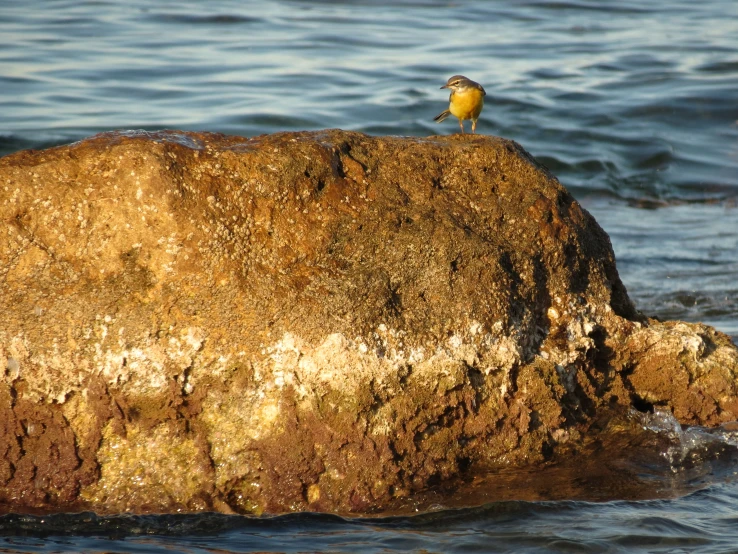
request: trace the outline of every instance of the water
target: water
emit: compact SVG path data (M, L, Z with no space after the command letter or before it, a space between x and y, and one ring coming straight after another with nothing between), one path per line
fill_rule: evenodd
M724 487L689 495L678 503L665 501L613 502L602 504L579 502L504 502L468 510L428 513L418 516L377 520L343 519L334 516L294 515L256 521L232 516L194 516L122 517L102 522L90 514L74 519L59 517L52 523L59 527L72 526L72 533L31 538L17 537L5 547L13 550L20 546L40 552L162 552L213 553L268 551L273 552L447 552L661 552L736 552L735 528L738 524L735 508L738 496ZM28 523L29 518L19 519L18 528ZM704 511L704 505L711 505L710 513Z
M454 120L435 125L432 118L446 108L447 94L438 87L458 72L482 83L489 94L477 131L515 139L551 169L610 234L623 280L640 309L653 316L708 322L738 340L738 2L731 0L641 2L584 0L447 1L435 0L273 1L5 1L0 4L0 154L70 142L101 131L134 128L204 130L249 136L280 131L337 127L375 134L423 136L456 132ZM6 516L0 519L1 552L105 551L110 552L389 551L738 552L738 487L733 437L700 430L680 430L656 420L647 433L668 442L645 451L623 444L611 465L593 455L593 467L610 467L601 481L580 479L565 467L531 479L537 490L505 490L483 483L469 489L466 507L441 503L415 516L365 520L299 514L272 519L206 515L99 518L87 514L71 516ZM631 484L653 496L645 499L628 492Z

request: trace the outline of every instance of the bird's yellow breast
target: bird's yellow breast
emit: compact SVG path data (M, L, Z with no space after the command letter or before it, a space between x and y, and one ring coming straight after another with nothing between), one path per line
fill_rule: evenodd
M484 96L481 90L471 89L463 92L453 92L450 96L450 103L449 110L453 115L462 120L469 119L477 120L482 110L484 102Z

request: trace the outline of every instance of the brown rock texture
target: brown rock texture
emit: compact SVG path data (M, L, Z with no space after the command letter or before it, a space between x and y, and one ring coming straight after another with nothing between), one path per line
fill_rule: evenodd
M592 422L612 411L667 406L682 423L714 425L738 418L738 353L729 338L704 325L648 320L635 311L619 278L608 236L562 185L516 143L495 137L465 136L418 138L376 137L335 130L244 138L203 133L118 131L47 151L23 151L0 159L0 501L10 510L94 510L102 513L218 510L253 514L308 510L368 514L459 475L492 468L540 464L593 431Z

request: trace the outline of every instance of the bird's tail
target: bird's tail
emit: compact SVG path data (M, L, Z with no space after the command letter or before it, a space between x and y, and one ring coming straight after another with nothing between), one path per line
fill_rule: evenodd
M439 122L441 122L447 118L452 113L448 110L446 110L434 118L434 121Z

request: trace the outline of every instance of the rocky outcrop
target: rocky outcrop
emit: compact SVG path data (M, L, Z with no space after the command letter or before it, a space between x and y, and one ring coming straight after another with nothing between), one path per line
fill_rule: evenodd
M592 432L591 423L621 409L668 406L683 423L716 424L738 418L738 352L727 337L704 325L647 320L634 309L619 278L608 236L555 179L514 142L492 137L377 138L340 130L246 138L178 132L105 133L75 144L39 152L25 151L0 159L0 463L0 502L15 509L91 509L99 512L209 510L258 513L303 510L366 513L460 475L502 466L538 464Z

